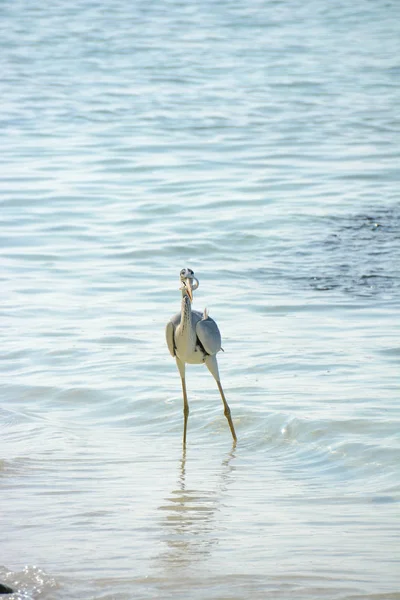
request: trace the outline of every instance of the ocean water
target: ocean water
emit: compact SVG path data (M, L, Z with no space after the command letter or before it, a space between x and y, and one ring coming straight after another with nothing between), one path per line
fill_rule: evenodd
M400 598L400 192L400 3L393 1L222 0L218 2L66 0L35 2L5 0L1 5L0 228L1 299L0 362L0 580L17 590L12 599L180 600L396 600ZM193 304L198 311L207 306L222 331L224 353L218 354L221 377L239 439L234 448L215 383L203 365L187 367L190 410L187 450L182 449L183 418L180 379L164 340L164 326L180 306L179 272L184 265L193 269L200 282Z

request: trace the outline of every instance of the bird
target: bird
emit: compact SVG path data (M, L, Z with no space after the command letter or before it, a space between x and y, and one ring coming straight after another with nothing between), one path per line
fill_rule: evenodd
M170 354L175 358L181 379L184 408L184 419L183 446L186 447L187 426L189 409L186 386L185 371L186 364L205 364L216 381L224 407L224 414L228 421L234 444L236 444L237 438L228 404L221 384L216 354L221 350L221 335L217 324L209 315L206 308L203 313L192 310L193 292L199 288L199 281L195 276L193 270L188 268L184 268L180 271L181 293L182 291L181 311L172 317L165 327L166 340Z

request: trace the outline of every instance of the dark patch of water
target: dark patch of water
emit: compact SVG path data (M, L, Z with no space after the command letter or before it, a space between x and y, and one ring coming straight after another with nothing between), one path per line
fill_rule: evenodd
M335 290L354 296L366 296L397 297L400 293L400 205L389 208L379 208L367 214L359 214L342 217L331 217L325 222L331 228L328 233L325 228L322 235L308 243L306 248L298 249L302 254L302 264L308 273L300 273L296 279L303 282L314 290L324 292Z

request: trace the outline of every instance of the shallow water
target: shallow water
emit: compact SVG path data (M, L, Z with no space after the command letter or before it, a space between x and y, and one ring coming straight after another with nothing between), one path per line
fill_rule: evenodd
M142 2L60 1L38 6L18 0L1 5L2 98L0 171L2 318L0 337L1 517L2 541L0 580L19 590L14 598L121 600L155 598L393 600L400 597L399 491L400 241L399 5L393 2L327 3L290 0L210 3ZM193 307L208 308L222 330L224 352L219 355L220 372L239 440L234 449L215 383L203 366L188 367L187 382L191 409L186 453L182 453L183 417L179 375L164 341L164 326L180 304L178 273L183 266L193 267L201 283Z

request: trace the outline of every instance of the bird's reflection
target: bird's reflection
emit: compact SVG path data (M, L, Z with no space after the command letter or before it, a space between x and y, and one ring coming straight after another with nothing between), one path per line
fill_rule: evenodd
M207 556L214 545L218 543L220 529L216 520L216 516L220 510L222 497L232 479L232 473L235 467L231 464L235 456L235 447L231 451L216 471L208 474L201 488L193 489L187 486L187 458L185 448L179 463L179 475L176 487L166 499L166 503L159 507L163 514L161 520L166 548L158 557L169 568L176 566L182 567Z

